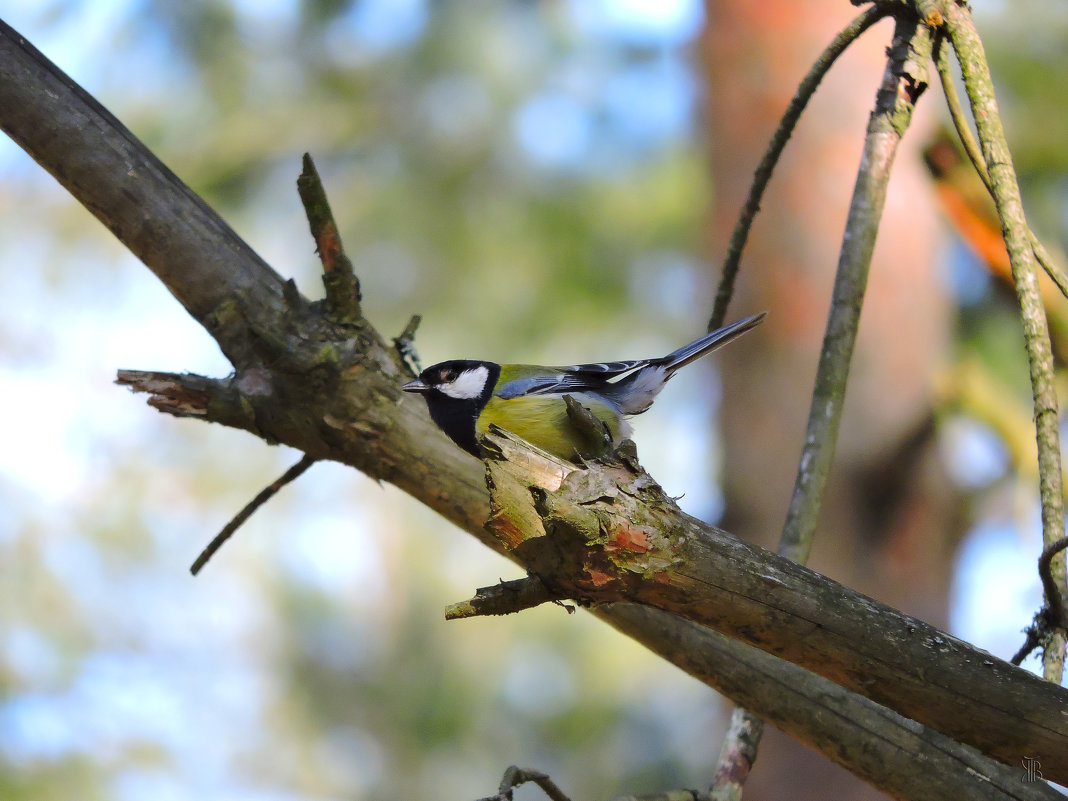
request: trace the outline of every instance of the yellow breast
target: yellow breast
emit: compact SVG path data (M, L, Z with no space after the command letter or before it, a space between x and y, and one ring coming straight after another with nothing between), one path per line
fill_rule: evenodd
M544 395L528 395L506 400L493 395L477 419L476 429L479 435L486 433L490 425L494 424L521 437L537 447L561 458L572 461L580 456L592 457L586 438L571 421L567 414L566 407L560 396ZM596 417L606 423L614 441L618 442L622 437L629 436L630 428L620 415L602 401L586 398L580 393L575 393L574 398L592 410Z

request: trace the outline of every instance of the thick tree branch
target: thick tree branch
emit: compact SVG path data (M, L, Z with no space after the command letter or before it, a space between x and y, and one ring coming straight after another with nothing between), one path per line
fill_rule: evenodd
M895 611L785 558L740 541L681 512L648 475L631 465L606 466L599 470L574 470L559 483L533 484L526 463L490 462L486 468L492 507L489 525L507 549L548 585L550 592L594 603L629 601L657 608L737 638L808 669L1010 764L1029 754L1051 768L1046 777L1068 776L1068 727L1065 720L1068 692L975 648L919 620Z
M489 509L482 464L454 447L428 419L424 405L402 396L397 387L405 373L396 354L367 324L336 328L300 299L194 195L158 163L127 131L6 26L0 26L0 124L54 175L79 174L64 183L74 196L94 211L124 243L143 256L180 301L216 336L238 371L233 378L211 384L193 382L211 397L202 403L185 401L162 407L173 414L206 408L204 417L251 431L270 442L284 442L316 458L329 458L357 467L373 478L390 481L496 549L502 546L482 527ZM944 798L972 787L974 798L1053 798L1044 784L1024 782L1019 767L1007 768L793 665L655 609L617 603L596 612L608 622L894 796L904 798ZM138 203L125 198L131 176L154 175L151 190L139 185ZM1000 681L987 683L980 698L1007 693ZM155 246L146 232L162 232L172 239L168 247ZM1052 709L1060 700L1047 687L1042 696ZM134 218L137 225L111 223Z
M1019 763L1010 766L990 760L928 727L921 726L857 694L847 693L830 681L695 623L670 626L656 625L662 614L655 609L631 604L610 605L612 625L623 632L635 636L654 651L680 654L674 663L693 676L713 686L740 705L757 712L762 719L804 743L892 797L914 801L943 801L950 798L983 799L1036 797L1064 801L1062 796L1043 782L1027 782Z
M3 130L99 219L124 244L153 271L196 320L214 336L231 362L246 360L253 345L248 320L264 317L267 310L282 313L282 279L197 195L150 153L115 117L7 25L0 21L0 106L3 110ZM250 317L242 313L251 306L259 311ZM98 179L102 174L110 177L105 183Z

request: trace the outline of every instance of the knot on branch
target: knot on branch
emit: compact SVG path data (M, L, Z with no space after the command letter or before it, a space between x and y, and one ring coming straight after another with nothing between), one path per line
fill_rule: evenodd
M913 14L897 15L893 41L887 52L888 59L882 82L876 98L876 106L869 124L869 130L883 126L901 136L907 128L916 102L929 85L928 66L933 54L935 29L923 23Z

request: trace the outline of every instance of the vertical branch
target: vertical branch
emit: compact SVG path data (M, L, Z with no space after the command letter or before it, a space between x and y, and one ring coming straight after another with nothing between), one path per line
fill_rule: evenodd
M938 45L936 64L950 116L964 150L991 197L995 196L980 147L968 125L954 85L948 62L949 44ZM1063 294L1068 298L1068 277L1063 270L1051 257L1032 230L1028 229L1028 235L1036 259Z
M1063 537L1065 524L1059 436L1059 405L1055 390L1052 353L1045 310L1041 300L1035 255L1010 154L1001 122L983 46L967 8L947 2L943 9L948 34L957 54L976 125L1010 260L1016 293L1019 301L1033 394L1044 544L1048 548ZM1066 642L1064 630L1055 631L1046 647L1043 660L1045 679L1060 683L1063 672ZM1063 553L1054 558L1051 568L1059 592L1063 593L1066 585L1065 561ZM1057 600L1046 598L1047 606L1053 606Z
M901 139L911 120L915 102L927 85L926 66L932 55L933 31L913 17L898 17L887 67L869 123L845 230L799 467L779 547L779 553L801 563L807 560L829 469L834 455L849 371L872 254L885 201L891 166Z
M773 135L768 147L755 172L748 196L730 237L721 277L708 326L709 332L723 325L740 265L741 256L754 219L760 207L760 203L773 171L802 114L824 77L841 54L869 28L889 13L884 7L876 5L867 9L842 30L819 56L803 79Z
M821 352L798 473L777 552L803 565L807 561L829 470L834 455L852 354L875 241L884 208L891 167L900 141L911 120L915 102L927 86L926 65L932 55L933 33L912 15L898 16L888 61L869 123L843 238L826 331ZM726 309L748 229L773 166L799 114L798 101L803 97L803 82L756 174L748 200L732 236L731 247L710 325L718 325ZM736 708L718 760L719 766L711 791L713 799L740 797L740 786L755 759L763 729L762 720L746 709ZM888 12L874 5L837 36L806 77L810 94L828 67L846 46Z
M715 776L709 790L709 801L738 801L742 796L742 788L755 762L764 728L764 722L762 718L744 707L736 706L732 712L730 722L722 744Z

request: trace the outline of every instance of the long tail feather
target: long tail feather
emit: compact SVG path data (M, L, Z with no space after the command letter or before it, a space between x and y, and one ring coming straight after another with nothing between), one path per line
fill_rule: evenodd
M662 363L664 368L669 374L724 345L761 323L768 313L763 312L735 322L709 333L682 347L662 359Z
M605 384L598 390L599 394L610 398L624 415L639 414L647 410L666 383L677 370L732 340L760 323L767 314L762 313L738 321L708 334L662 358L650 360L617 382Z

